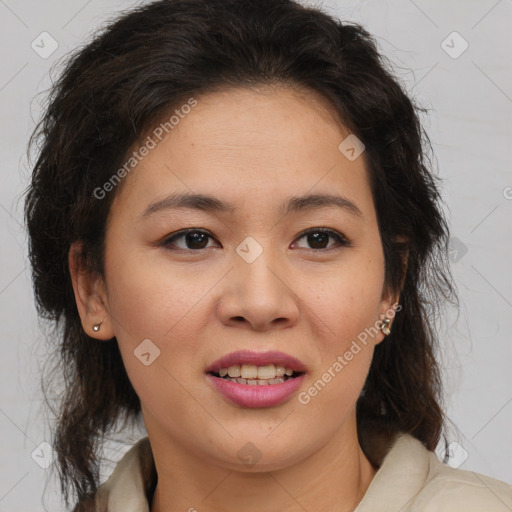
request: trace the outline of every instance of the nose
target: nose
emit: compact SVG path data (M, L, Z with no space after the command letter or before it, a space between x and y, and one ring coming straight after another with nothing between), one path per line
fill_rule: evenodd
M293 281L289 271L286 271L284 264L278 264L277 259L268 251L264 251L255 261L248 263L235 254L234 267L226 277L224 288L218 307L218 314L222 323L226 325L242 327L257 331L265 331L273 329L290 327L296 323L299 317L299 299L293 289Z

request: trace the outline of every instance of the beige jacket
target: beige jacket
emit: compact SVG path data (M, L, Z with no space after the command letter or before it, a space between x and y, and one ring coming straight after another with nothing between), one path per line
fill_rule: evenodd
M428 451L420 441L408 434L400 434L385 456L382 464L373 479L366 493L354 512L512 512L512 486L506 483L478 473L452 468L440 462L435 453ZM118 464L110 477L99 489L93 500L82 504L82 508L75 507L74 512L90 511L99 512L150 512L149 501L156 485L156 472L149 442L147 437L137 442L124 456Z

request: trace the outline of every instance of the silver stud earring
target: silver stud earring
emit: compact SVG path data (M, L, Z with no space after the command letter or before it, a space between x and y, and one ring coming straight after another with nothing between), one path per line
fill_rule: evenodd
M382 332L386 335L389 335L390 333L390 328L389 328L391 321L389 318L385 318L382 322L382 324L380 328Z
M100 327L102 323L102 321L100 321L100 322L93 325L93 330L94 332L98 332L100 329Z

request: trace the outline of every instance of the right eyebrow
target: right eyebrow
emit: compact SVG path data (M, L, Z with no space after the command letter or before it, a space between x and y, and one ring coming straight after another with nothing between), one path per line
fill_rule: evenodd
M184 208L223 213L228 212L233 212L236 208L215 197L202 194L176 193L150 204L139 217L140 220L161 211L167 210L182 209Z

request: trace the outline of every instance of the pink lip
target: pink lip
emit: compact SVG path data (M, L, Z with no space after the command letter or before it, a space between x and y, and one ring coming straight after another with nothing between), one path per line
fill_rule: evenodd
M282 383L277 384L253 385L241 384L218 377L207 373L207 377L216 389L228 399L237 404L243 407L254 408L275 406L285 401L299 388L305 378L305 374L289 379Z
M258 352L244 350L230 353L216 361L206 368L205 373L213 372L218 373L221 368L228 368L235 365L250 364L261 366L273 364L277 366L283 366L291 369L298 373L305 372L306 368L302 362L296 358L287 354L278 351ZM280 386L280 384L270 386Z

